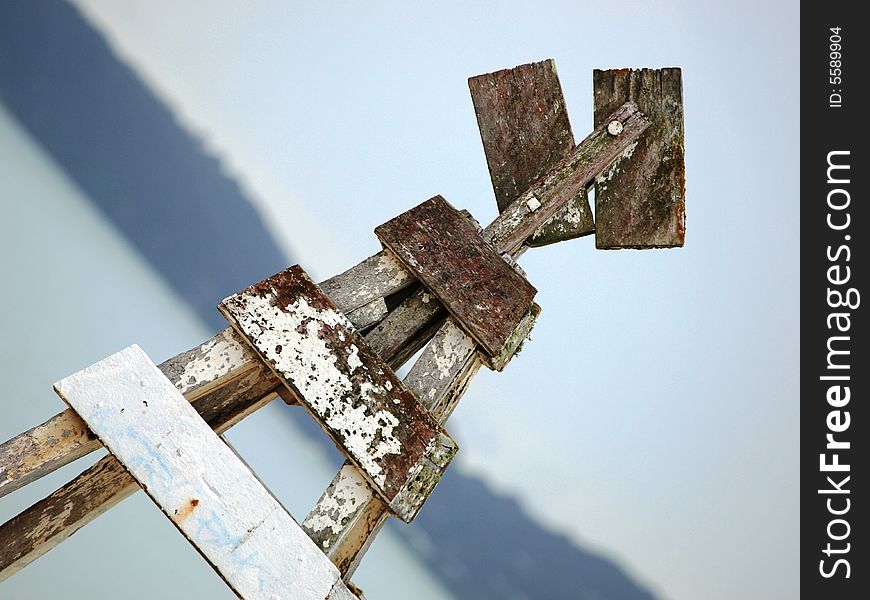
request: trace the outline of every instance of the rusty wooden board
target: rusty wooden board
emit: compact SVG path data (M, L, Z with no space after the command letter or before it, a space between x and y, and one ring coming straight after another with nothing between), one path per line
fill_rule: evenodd
M524 193L542 176L573 150L575 144L554 60L548 59L470 78L468 82L486 158L499 210L503 210ZM530 245L539 246L589 234L594 231L593 218L585 190L581 190L529 239Z
M483 239L470 221L440 196L436 196L375 229L376 234L384 246L396 255L399 259L441 302L445 307L480 344L485 352L491 356L498 354L528 311L536 292L535 288L509 265Z
M596 247L603 249L681 247L685 243L685 174L682 81L680 68L629 70L594 70L595 125L600 126L616 108L631 100L650 119L651 125L632 150L609 170L596 179Z
M326 599L341 579L338 570L228 446L213 431L141 349L132 346L54 384L58 395L74 409L174 524L239 596L247 600L275 598L291 593L294 598Z
M408 522L414 517L455 453L456 444L356 331L346 317L299 266L294 266L224 300L219 308L241 335L246 339L335 442L356 465L398 516Z

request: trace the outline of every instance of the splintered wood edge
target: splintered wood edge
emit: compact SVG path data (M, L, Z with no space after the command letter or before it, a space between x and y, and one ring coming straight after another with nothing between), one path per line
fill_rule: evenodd
M457 450L456 444L356 331L331 301L297 265L224 300L219 309L348 457L361 469L365 477L402 520L411 521Z
M279 596L292 589L295 597L316 600L326 598L340 579L341 574L247 467L213 431L138 346L132 346L54 384L55 390L83 419L185 537L195 546L226 583L242 598ZM247 558L243 565L235 556L242 545Z

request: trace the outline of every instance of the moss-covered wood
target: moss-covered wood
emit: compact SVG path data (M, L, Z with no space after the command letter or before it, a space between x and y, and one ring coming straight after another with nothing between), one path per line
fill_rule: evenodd
M650 119L651 125L632 150L596 180L596 246L601 249L682 247L685 240L685 173L682 87L681 70L677 68L641 69L594 70L595 126L606 124L613 109L631 100Z

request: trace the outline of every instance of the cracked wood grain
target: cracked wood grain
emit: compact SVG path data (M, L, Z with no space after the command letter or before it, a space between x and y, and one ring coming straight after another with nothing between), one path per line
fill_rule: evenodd
M240 598L247 600L269 600L289 594L299 599L324 600L341 577L338 571L235 453L218 437L185 398L138 346L131 346L54 384L57 394L76 411L161 510Z
M411 521L457 450L456 444L434 420L413 395L352 327L350 322L299 266L294 266L225 299L219 309L285 384L331 438L358 467L394 513L407 522Z
M548 59L470 78L468 83L494 191L499 209L503 210L574 149L575 144L554 60ZM585 188L560 209L528 239L530 246L541 246L589 234L594 231L594 223Z
M643 69L594 70L595 126L606 124L609 114L618 106L630 100L649 117L652 125L635 147L596 180L596 247L602 249L682 247L685 239L685 161L681 70L677 68Z

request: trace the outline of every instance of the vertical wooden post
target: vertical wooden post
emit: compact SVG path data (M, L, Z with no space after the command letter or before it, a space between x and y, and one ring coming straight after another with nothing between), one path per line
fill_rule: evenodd
M625 152L624 157L596 179L596 246L601 249L682 247L685 239L685 174L682 81L680 68L629 70L594 70L595 125L600 126L616 108L630 100L651 120L651 126L634 146Z

